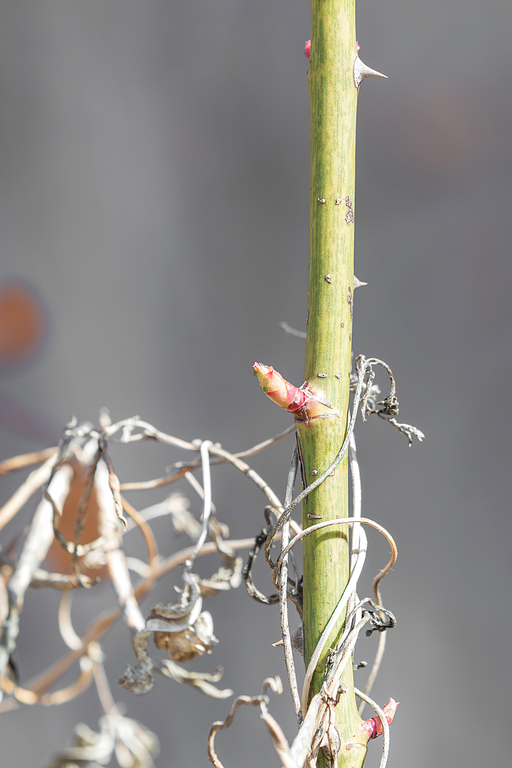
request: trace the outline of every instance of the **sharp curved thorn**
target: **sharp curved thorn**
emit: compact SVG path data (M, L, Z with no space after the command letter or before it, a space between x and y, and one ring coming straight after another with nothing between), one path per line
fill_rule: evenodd
M357 56L356 57L354 63L354 80L356 87L359 87L360 83L367 77L373 76L385 78L387 79L387 76L369 67Z
M360 281L354 274L354 289L358 287L364 286L367 285L367 282Z

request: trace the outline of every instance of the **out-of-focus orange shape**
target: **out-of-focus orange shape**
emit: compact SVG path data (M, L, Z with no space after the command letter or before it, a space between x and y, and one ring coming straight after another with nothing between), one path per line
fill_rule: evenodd
M74 472L69 492L63 507L61 520L58 526L59 530L68 541L73 541L73 537L77 511L85 484L87 468L85 468L76 461L71 462ZM52 571L65 574L73 574L72 555L64 549L57 540L54 540L47 556L44 567ZM99 511L94 485L89 498L87 514L83 531L79 543L84 544L91 542L99 537ZM83 558L78 558L79 572L92 578L107 576L107 571L106 567L92 568L84 567Z
M0 363L15 361L33 352L37 347L43 336L45 323L43 311L35 294L21 284L11 283L0 288Z

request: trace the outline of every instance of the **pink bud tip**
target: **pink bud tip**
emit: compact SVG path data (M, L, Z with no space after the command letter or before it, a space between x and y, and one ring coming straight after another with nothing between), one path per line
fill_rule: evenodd
M357 52L359 52L360 48L360 46L358 42L356 40Z
M306 403L308 396L301 390L286 380L271 366L255 363L253 367L255 374L259 379L260 385L266 395L275 403L280 407L291 412L296 412Z
M376 717L377 718L371 718L361 724L361 728L368 736L369 740L375 738L383 734L383 727L380 718ZM390 698L388 703L382 708L388 725L391 725L397 708L400 702L396 702L394 699Z

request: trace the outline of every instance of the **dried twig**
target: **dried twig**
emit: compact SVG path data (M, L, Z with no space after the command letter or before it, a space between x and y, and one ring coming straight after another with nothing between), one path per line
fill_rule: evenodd
M121 540L118 524L119 515L116 509L117 505L112 490L112 469L108 469L104 462L98 462L94 477L94 482L99 513L99 531L111 545L106 546L104 555L112 584L118 600L123 609L124 617L130 629L137 632L142 631L145 625L145 621L135 597L134 590L129 574L123 550L120 548ZM118 503L122 503L120 499Z
M296 329L289 325L285 320L280 323L281 328L288 334L299 338L306 339L307 335L306 332Z
M234 466L247 477L254 482L257 487L262 491L276 510L282 511L282 505L279 499L272 489L263 479L260 475L247 464L232 454L216 445L211 445L209 450L212 454L223 458Z
M279 573L279 594L282 638L284 649L285 663L292 697L292 701L299 727L302 723L302 713L292 650L288 618L287 593L288 571L288 554L282 557ZM294 484L298 466L298 448L296 444L292 457L288 478L285 500L285 507L289 504L292 497ZM285 550L289 542L289 520L283 524L281 547L281 551Z
M360 518L362 505L361 480L354 435L352 435L349 448L350 465L352 482L352 494L353 516L356 519ZM386 644L387 634L385 630L380 633L378 645L371 671L366 684L364 693L368 695L372 687L378 673L383 657ZM387 566L374 578L373 589L376 601L378 605L382 605L379 584L392 566ZM351 558L351 563L353 563L359 547L359 540L356 536L356 530L359 526L354 525L353 530ZM362 700L358 710L360 717L364 709L365 702Z
M11 520L24 505L27 501L49 478L57 459L56 452L53 452L42 465L32 472L9 500L0 509L0 530Z
M108 714L113 711L116 707L114 699L112 695L104 667L103 660L103 656L100 645L96 644L95 654L91 654L93 657L93 669L94 679L98 696L104 712Z
M283 768L300 768L292 757L289 745L280 727L276 721L268 712L268 696L263 693L257 696L251 697L244 695L238 696L233 703L229 714L225 720L214 722L211 727L208 740L208 755L215 768L224 768L223 764L218 757L214 746L216 734L219 730L229 728L233 722L237 709L242 705L259 706L261 710L261 718L265 723L269 731L272 743L277 753ZM264 681L263 690L269 687L276 693L282 693L282 682L277 678L268 678Z
M37 508L13 574L8 584L8 597L9 601L8 614L4 622L3 632L0 644L0 680L3 678L11 655L14 651L19 630L19 619L23 606L25 593L32 579L34 571L46 556L53 540L53 532L51 523L52 515L52 507L43 499ZM72 473L69 467L63 466L54 476L52 483L52 493L62 503L68 492ZM45 471L49 471L52 458L47 460Z
M68 648L76 650L80 649L83 646L80 638L75 631L71 619L72 593L68 592L64 592L60 601L58 615L58 623L61 636Z
M382 419L391 424L400 432L408 437L409 447L411 447L415 438L421 443L425 437L424 433L420 430L412 425L404 423L398 423L395 418L387 416L384 412L376 411L377 415Z
M258 602L267 605L271 605L276 604L279 600L279 594L264 595L254 584L252 576L252 568L261 548L264 544L268 535L267 530L265 527L258 536L254 539L254 544L249 553L246 565L243 570L243 577L248 595Z
M203 513L202 518L203 520L201 533L195 546L194 551L191 557L186 563L185 568L185 572L190 573L195 558L205 542L208 531L210 517L212 510L211 475L210 471L209 452L214 445L210 441L202 441L200 448L200 452L203 471Z
M136 510L123 496L121 499L124 510L135 526L139 528L144 539L146 545L148 556L148 567L156 573L158 569L158 564L160 561L157 544L152 530L143 515Z
M142 420L137 416L136 416L105 426L104 433L107 438L112 439L119 432L121 432L120 442L125 443L135 442L148 439L153 440L178 447L185 450L197 451L197 445L193 442L188 442L165 433L157 429L152 425ZM91 437L95 434L98 439L101 434L92 430ZM140 432L133 434L136 429L142 430Z
M178 462L173 466L174 472L170 475L147 481L140 481L126 482L121 485L121 491L134 490L148 490L166 486L175 482L182 478L188 473L200 468L201 464L200 460L196 460L192 462ZM257 454L267 448L276 443L296 430L296 426L292 425L285 430L274 437L266 440L246 450L233 454L234 457L240 459ZM211 461L212 466L227 463L228 459L219 457ZM202 441L192 443L194 450L197 450Z
M12 471L16 471L27 467L34 464L40 464L58 452L58 447L52 447L40 451L16 456L0 462L0 476L6 475Z
M33 574L30 584L30 588L42 588L49 587L64 592L81 588L84 586L74 575L70 575L58 573L52 573L40 568L35 568Z

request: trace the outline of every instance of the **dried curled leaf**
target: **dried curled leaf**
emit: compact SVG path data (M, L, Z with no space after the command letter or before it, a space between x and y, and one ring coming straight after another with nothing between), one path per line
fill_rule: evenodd
M215 698L221 699L229 697L233 694L233 690L229 689L219 689L210 683L219 681L223 674L223 670L220 666L215 673L211 674L207 673L191 672L184 669L171 660L163 660L159 669L160 673L179 682L191 685L197 688L206 695Z
M215 674L191 672L185 670L172 661L168 660L158 661L149 656L147 652L148 641L151 631L148 630L134 635L133 644L137 659L136 667L128 667L124 675L118 682L125 688L138 695L142 695L150 691L154 684L153 671L158 672L179 682L189 684L198 688L205 694L215 698L224 698L233 694L230 689L220 690L210 684L219 680L223 672L219 668Z
M148 640L151 633L150 631L146 631L135 634L132 641L137 660L135 667L128 666L123 677L118 681L123 687L138 695L143 695L149 692L154 686L153 670L155 666L155 662L147 653Z
M152 609L150 617L146 623L146 629L155 632L154 642L158 648L167 650L171 658L177 661L187 661L205 653L210 653L212 648L218 641L213 632L213 620L209 612L201 612L202 601L195 583L194 588L190 602L186 602L188 590L182 594L182 600L180 604L168 606L158 604Z
M155 631L154 636L155 645L162 650L167 650L171 659L180 662L186 662L206 653L210 654L213 647L218 641L213 632L213 619L209 611L203 611L194 624L179 632L169 631Z
M154 682L153 671L154 665L151 658L147 664L137 663L135 667L128 666L123 677L118 682L126 689L137 695L143 695L150 692L154 686Z
M222 563L217 572L208 579L199 579L197 583L202 597L210 597L215 595L219 591L225 591L238 588L241 582L243 565L243 558L235 556L235 554L226 550L222 555Z
M191 513L189 510L190 503L189 499L179 492L175 492L168 497L164 503L166 509L171 515L172 524L177 535L180 536L186 533L194 542L198 539L201 533L201 525Z
M159 744L157 736L137 721L123 716L115 709L109 714L100 719L100 731L96 732L81 722L75 728L75 740L73 745L65 752L53 760L48 768L76 768L77 762L84 763L89 763L93 762L100 765L106 765L110 763L114 755L120 768L154 768L153 756L159 755Z
M180 632L184 630L195 623L200 614L202 605L202 600L196 587L195 592L189 602L187 602L187 594L183 591L181 601L177 604L164 606L162 603L158 603L152 610L149 618L146 623L146 629L153 631Z

